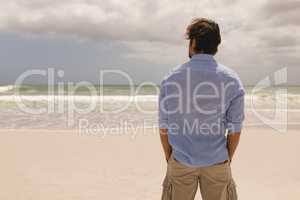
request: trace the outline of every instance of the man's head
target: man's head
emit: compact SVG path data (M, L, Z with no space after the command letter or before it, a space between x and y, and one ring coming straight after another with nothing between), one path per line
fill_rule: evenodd
M186 32L186 36L189 41L190 39L189 48L189 57L192 57L192 55L200 53L207 54L215 55L218 49L218 45L221 43L221 39L219 27L217 23L212 20L207 19L203 18L199 18L192 20L192 22L188 26Z

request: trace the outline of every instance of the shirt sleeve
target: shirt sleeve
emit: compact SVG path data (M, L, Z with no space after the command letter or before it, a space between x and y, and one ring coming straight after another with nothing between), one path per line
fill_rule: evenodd
M166 88L163 81L161 84L160 88L159 97L159 101L158 99L159 105L159 128L168 128L168 123L167 102L165 96L166 98Z
M227 110L226 115L226 127L228 131L228 134L236 133L237 132L241 132L244 119L244 100L245 92L242 86L238 90L237 94L231 101Z

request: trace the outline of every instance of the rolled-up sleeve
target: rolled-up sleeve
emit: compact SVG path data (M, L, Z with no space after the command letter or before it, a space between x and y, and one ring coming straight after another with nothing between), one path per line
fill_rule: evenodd
M168 117L167 110L168 110L167 106L167 102L165 96L166 98L166 88L163 81L161 84L160 88L159 97L159 101L158 99L159 105L159 128L168 128Z
M226 115L226 126L229 134L240 132L241 132L244 119L244 99L245 93L243 88L240 88L237 93L237 94L231 101L227 110Z

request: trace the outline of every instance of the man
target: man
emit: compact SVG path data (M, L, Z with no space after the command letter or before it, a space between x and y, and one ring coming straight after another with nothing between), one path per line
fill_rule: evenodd
M159 99L159 118L160 136L166 160L168 164L166 177L163 183L163 190L162 199L181 200L193 200L199 184L201 195L203 200L233 200L237 199L235 184L232 178L230 164L239 141L244 117L244 89L240 80L236 73L232 70L216 62L213 56L217 53L218 46L221 42L221 38L218 24L211 20L202 18L199 18L192 21L192 23L188 26L186 34L189 41L189 54L190 60L172 71L161 83Z

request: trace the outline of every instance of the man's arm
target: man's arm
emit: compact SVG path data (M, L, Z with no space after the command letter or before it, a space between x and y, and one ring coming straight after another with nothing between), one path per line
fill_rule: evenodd
M240 82L240 86L237 92L237 95L232 99L228 109L226 113L227 128L228 132L227 139L227 146L230 162L232 159L235 151L239 143L241 133L242 129L242 124L244 120L244 98L245 92Z
M241 132L235 132L237 133L228 134L227 139L227 146L229 155L230 163L232 159L235 151L239 143L240 137Z
M172 151L172 149L169 143L168 138L168 129L164 128L160 128L160 138L161 142L164 152L167 163L171 155Z
M169 159L171 155L172 149L169 143L168 138L168 111L166 98L166 89L164 84L165 82L164 80L161 84L159 96L159 127L160 137L161 143L163 148L166 161L168 162Z

